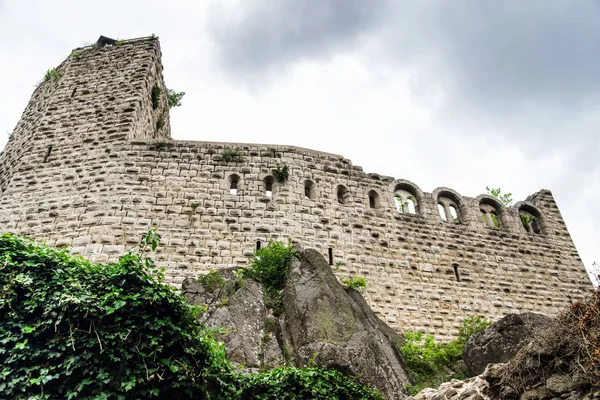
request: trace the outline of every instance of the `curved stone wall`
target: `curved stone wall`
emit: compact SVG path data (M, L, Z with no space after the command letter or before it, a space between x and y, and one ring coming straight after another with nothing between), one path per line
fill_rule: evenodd
M555 314L568 300L591 288L584 268L551 193L545 189L508 209L488 194L470 198L444 187L427 194L411 181L367 173L342 156L288 146L175 141L168 138L168 110L155 110L151 102L153 85L163 88L158 41L150 39L85 51L64 74L45 104L33 99L23 117L28 121L32 110L43 104L47 112L35 123L20 122L14 141L27 150L27 156L15 157L16 145L11 143L0 157L0 176L5 188L0 193L0 223L5 230L43 240L54 246L69 246L72 252L100 261L111 261L128 250L151 227L157 227L163 239L155 258L166 269L168 280L176 285L209 269L247 264L259 241L290 240L298 246L315 248L328 258L340 277L362 275L369 282L365 297L381 318L397 329L421 329L447 339L456 334L461 318L474 314L497 318L511 312L528 311ZM287 182L279 183L272 170L285 165L290 168ZM156 121L163 116L167 126L158 130Z

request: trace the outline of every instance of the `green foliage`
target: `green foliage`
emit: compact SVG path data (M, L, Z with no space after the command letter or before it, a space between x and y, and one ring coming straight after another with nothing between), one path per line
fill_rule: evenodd
M531 216L524 215L520 215L520 218L524 228L525 228L527 231L529 226L534 220L535 222L535 216L531 215Z
M289 265L293 256L297 254L296 250L288 244L278 241L270 241L268 245L257 250L253 253L250 266L246 273L251 277L255 279L262 284L267 296L274 300L280 299L287 275Z
M364 277L356 276L351 277L353 278L347 279L342 279L342 283L346 285L350 288L352 288L360 291L367 287L366 279Z
M122 46L125 42L125 40L122 40L120 39L115 42L115 46Z
M217 289L223 287L226 281L221 275L220 272L213 269L210 269L206 275L199 275L198 280L207 291L211 293Z
M172 288L163 283L163 274L144 253L157 247L160 237L153 229L143 239L138 249L133 249L115 264L101 265L68 255L67 250L57 251L29 240L6 234L0 236L0 377L0 391L6 399L111 399L194 396L201 398L206 391L232 392L235 388L227 383L231 369L223 348L197 321L197 308L190 305Z
M280 165L278 165L275 169L271 170L276 180L280 183L284 183L289 177L289 169L288 165L284 164Z
M55 80L56 81L62 76L61 72L60 72L54 68L51 69L46 71L46 72L43 78L42 82L47 82L51 80Z
M217 331L204 328L197 322L199 308L189 305L175 289L163 283L163 274L145 254L156 249L161 236L153 229L146 234L137 249L133 248L116 263L106 265L94 264L81 258L70 256L66 250L54 250L29 240L6 234L0 235L0 391L6 399L130 399L149 398L241 400L246 399L295 399L299 398L342 399L382 399L380 394L335 371L311 367L303 369L285 367L259 374L236 374L226 357L223 345L212 338ZM261 253L263 259L278 264L290 259L294 250L274 244L271 251ZM265 320L266 328L274 324ZM264 280L271 281L268 272Z
M409 205L408 200L410 200L414 203L416 203L416 199L412 196L408 196L406 200L400 195L396 195L395 197L397 210L401 213L408 213L409 211Z
M500 227L500 224L497 215L494 213L490 213L490 216L495 227L498 228Z
M335 370L327 370L316 367L309 367L302 369L291 367L278 367L269 372L248 375L240 377L241 399L267 400L274 399L282 400L293 399L346 399L369 400L383 400L383 396L374 389L361 385L353 379L347 377Z
M237 148L225 148L221 153L221 154L223 161L228 162L240 162L244 161L244 159L242 151Z
M487 186L486 185L487 194L489 194L498 199L503 205L507 207L512 206L512 193L508 193L502 194L501 192L501 188L491 188Z
M71 58L78 59L80 58L80 54L74 51L70 54L70 56Z
M178 107L182 105L181 100L185 94L185 92L176 92L172 89L168 89L167 92L167 100L168 106L169 108Z
M466 378L465 371L455 371L455 367L458 361L462 359L462 354L465 343L470 335L489 326L491 322L481 317L469 316L463 322L459 332L458 338L448 343L436 343L433 335L409 331L404 334L405 344L401 349L410 374L416 384L406 386L409 395L414 395L426 387L437 387L443 382L454 378L458 379Z
M161 90L159 86L155 84L152 88L151 93L152 108L155 109L159 108L160 102Z

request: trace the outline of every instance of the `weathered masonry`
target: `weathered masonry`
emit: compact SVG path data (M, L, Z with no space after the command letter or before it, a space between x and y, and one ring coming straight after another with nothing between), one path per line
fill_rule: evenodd
M543 190L507 209L492 196L465 197L446 187L426 193L410 181L365 172L341 156L289 146L231 143L178 141L170 140L169 116L158 39L148 38L116 43L104 40L91 47L76 49L35 91L0 159L0 230L29 236L99 261L113 260L128 250L151 227L157 227L164 240L155 258L166 268L169 281L176 284L207 269L247 264L251 252L269 240L292 240L296 245L319 249L341 276L362 275L368 282L367 298L374 310L392 326L401 329L421 329L448 338L454 334L462 316L477 314L497 318L511 312L530 310L553 315L568 299L592 287L550 190ZM271 171L286 164L289 168L289 179L281 184Z

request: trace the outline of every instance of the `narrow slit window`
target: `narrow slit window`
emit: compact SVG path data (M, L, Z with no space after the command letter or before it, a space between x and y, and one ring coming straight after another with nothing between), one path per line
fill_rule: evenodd
M329 261L329 265L332 266L333 264L333 250L330 246L328 250Z
M314 198L314 184L312 181L308 180L304 182L304 199L309 200L313 200Z
M238 186L239 178L236 174L230 176L230 194L233 195L237 195L238 190Z
M368 192L369 202L369 207L373 209L380 208L381 205L380 204L379 196L377 192L373 190L372 190Z
M456 279L459 283L461 281L459 271L459 266L458 264L454 264L452 265L453 267Z
M264 192L265 196L271 197L273 194L273 187L274 179L272 176L268 176L263 180L264 184Z
M46 163L51 154L53 147L51 144L50 147L49 145L45 156L43 162Z
M261 248L261 241L257 241L256 244L256 250L260 250Z

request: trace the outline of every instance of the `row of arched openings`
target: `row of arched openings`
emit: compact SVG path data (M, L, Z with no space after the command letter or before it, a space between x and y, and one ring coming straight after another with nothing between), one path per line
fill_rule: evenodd
M412 189L406 185L397 185L393 193L395 206L398 212L406 214L418 214L418 203ZM439 215L442 221L452 223L460 223L462 218L457 200L453 198L454 196L443 193L437 197ZM501 209L495 201L484 197L479 204L482 222L485 227L502 229L501 214ZM524 231L534 234L541 234L540 216L538 211L530 207L524 206L519 209L519 214ZM336 189L337 203L342 204L350 204L352 198L350 190L345 185L338 185ZM382 207L381 197L377 191L371 189L368 193L368 204L370 209L377 209ZM304 199L314 200L316 196L316 187L314 182L310 180L304 180ZM263 179L264 196L273 196L274 177L269 175ZM236 173L229 176L230 195L237 195L240 178Z

